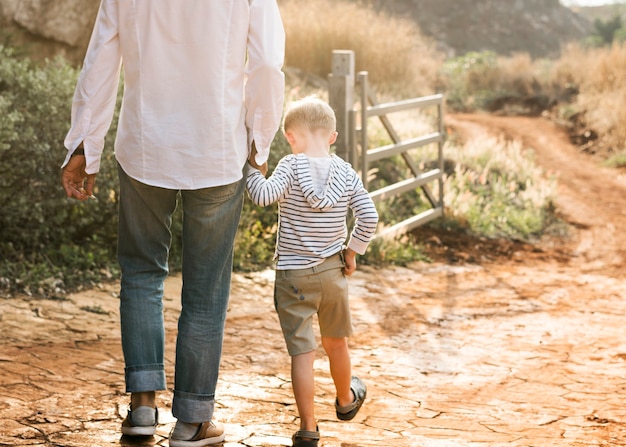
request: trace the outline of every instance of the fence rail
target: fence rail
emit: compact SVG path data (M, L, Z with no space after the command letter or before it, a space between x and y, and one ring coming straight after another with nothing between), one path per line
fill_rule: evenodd
M349 51L334 51L333 56L333 72L329 79L329 97L331 105L337 113L338 129L345 132L345 136L337 144L337 153L352 163L360 172L364 186L368 188L368 177L371 163L387 158L400 155L411 172L411 177L374 191L369 192L374 202L380 202L420 188L430 204L431 208L391 226L382 225L376 237L389 238L396 237L430 221L443 216L444 212L443 193L443 145L445 141L443 122L443 96L439 94L387 103L379 104L373 92L368 86L368 72L361 72L354 76L354 54ZM437 112L436 131L402 140L394 128L391 118L394 113L435 107ZM437 144L437 159L435 168L423 171L410 155L408 151L432 144ZM369 121L372 117L379 119L391 139L392 144L371 148L368 133ZM433 194L429 184L438 183L437 195ZM355 110L355 103L360 106Z

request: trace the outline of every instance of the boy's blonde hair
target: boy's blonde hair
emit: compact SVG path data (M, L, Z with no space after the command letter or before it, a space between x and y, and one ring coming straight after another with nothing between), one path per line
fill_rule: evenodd
M295 126L301 125L312 131L323 129L332 132L336 131L336 118L333 109L324 101L315 96L309 96L293 102L287 107L284 118L283 125L283 131L286 131Z

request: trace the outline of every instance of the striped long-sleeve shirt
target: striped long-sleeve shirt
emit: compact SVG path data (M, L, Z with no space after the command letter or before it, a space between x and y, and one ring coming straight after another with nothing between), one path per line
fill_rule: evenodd
M308 157L303 154L294 155L290 154L281 159L270 178L266 179L260 171L250 167L247 178L247 190L253 202L261 206L266 206L278 201L279 205L279 226L276 250L277 270L289 270L312 267L321 263L327 258L341 251L348 235L346 220L348 209L353 211L355 222L347 246L359 254L363 254L374 235L378 219L376 208L354 169L339 157L332 155L328 179L321 194L316 192Z

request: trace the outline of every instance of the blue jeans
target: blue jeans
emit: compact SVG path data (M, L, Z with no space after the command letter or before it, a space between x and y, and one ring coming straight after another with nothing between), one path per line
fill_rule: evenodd
M223 335L230 290L234 240L242 209L245 178L233 184L203 189L180 191L183 210L183 282L176 351L175 381L172 413L176 418L189 423L209 421L213 416L215 392L222 349ZM164 281L168 274L168 259L171 237L172 215L176 209L178 191L146 185L131 178L118 166L120 190L118 258L121 269L120 316L127 392L141 392L165 389L163 297Z

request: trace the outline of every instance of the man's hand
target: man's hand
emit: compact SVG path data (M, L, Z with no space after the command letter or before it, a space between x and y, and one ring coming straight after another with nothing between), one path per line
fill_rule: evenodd
M345 264L343 268L343 273L345 276L349 276L353 274L357 269L356 256L356 252L350 248L346 248L343 253L344 255L344 260Z
M96 178L96 174L89 174L85 173L86 163L85 155L76 155L71 157L68 163L62 170L61 182L68 198L74 198L78 200L83 201L94 198L93 193Z
M258 169L263 175L264 176L266 175L268 170L268 165L266 161L263 165L258 165L256 162L255 158L257 153L256 148L254 141L252 143L250 155L248 159L248 163L254 168Z

